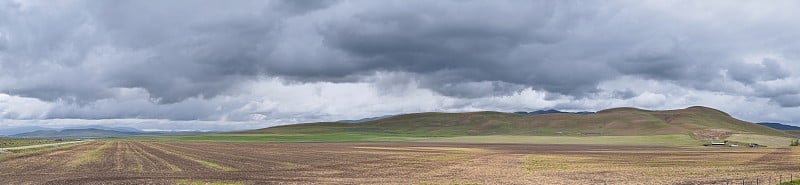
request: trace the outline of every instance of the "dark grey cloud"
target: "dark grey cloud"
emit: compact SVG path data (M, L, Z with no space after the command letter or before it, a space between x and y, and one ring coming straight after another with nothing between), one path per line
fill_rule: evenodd
M779 103L781 106L786 107L796 107L800 106L800 95L796 94L792 95L784 95L776 97L774 101Z
M723 2L643 2L623 1L601 2L571 1L249 1L178 1L158 2L132 1L123 2L83 1L48 3L6 1L0 4L0 92L16 97L31 98L60 105L48 113L49 118L105 119L126 118L193 120L229 119L237 111L236 119L245 119L249 116L294 117L299 113L264 112L255 106L263 97L240 87L275 77L285 86L368 83L383 95L401 96L427 89L446 99L476 99L518 96L532 90L542 93L544 101L579 101L558 103L576 109L583 100L627 100L647 105L660 102L665 96L634 87L611 90L600 88L604 83L622 79L639 79L676 85L674 92L707 91L732 96L766 99L770 106L797 107L799 75L800 25L792 24L798 15L791 10L798 7L797 2L727 4ZM462 103L446 104L457 110L476 108ZM306 116L320 118L327 114L316 112ZM505 107L483 102L482 107ZM139 99L125 99L132 93ZM14 113L16 118L29 114ZM271 106L261 101L258 106Z
M89 1L66 5L63 10L46 9L59 7L26 7L21 3L9 2L6 26L2 26L3 38L11 37L12 49L4 55L3 65L15 82L2 90L9 93L38 98L49 101L62 100L91 101L111 97L107 88L144 88L160 103L174 103L194 96L213 97L244 79L265 74L265 63L271 62L260 58L260 53L270 50L276 43L274 34L285 19L331 5L335 1L242 1L238 3L177 1L155 3L143 2L93 2ZM30 73L47 73L40 79ZM125 55L118 58L102 58L102 56ZM98 61L91 62L94 56ZM5 38L3 46L8 45ZM62 70L49 68L67 68Z
M737 81L748 84L752 84L756 83L760 81L766 81L777 80L790 77L792 73L787 69L782 66L777 62L773 59L765 58L760 63L750 64L740 64L741 66L730 68L729 75L731 75L731 78Z
M362 67L367 69L408 71L426 76L431 83L439 82L431 87L441 86L446 89L432 89L449 94L471 94L469 87L457 93L453 92L452 83L483 81L501 81L507 83L533 86L537 88L566 93L579 93L591 89L597 79L593 78L610 76L602 73L573 73L568 75L563 73L585 70L573 66L579 62L556 58L549 58L544 50L555 49L547 46L559 42L570 36L566 32L568 27L582 18L581 10L558 11L560 3L540 2L518 5L510 3L471 2L423 3L415 3L401 4L391 8L380 7L370 8L365 11L356 13L347 18L324 23L320 31L327 46L345 52ZM516 58L516 52L530 48L544 55ZM597 67L601 68L605 66L589 64L585 67ZM496 18L485 18L489 14ZM469 10L464 12L452 10ZM539 50L537 46L544 46Z

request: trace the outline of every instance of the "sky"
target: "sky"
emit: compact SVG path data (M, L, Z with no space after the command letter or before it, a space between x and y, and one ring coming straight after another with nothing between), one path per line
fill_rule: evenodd
M555 109L570 111L592 111L625 106L659 110L684 108L697 105L720 109L740 119L755 122L800 123L800 16L800 1L605 1L399 0L209 1L183 0L160 1L42 0L0 0L0 128L27 126L61 127L79 125L125 126L154 130L240 130L295 123L355 119L415 112L524 111Z

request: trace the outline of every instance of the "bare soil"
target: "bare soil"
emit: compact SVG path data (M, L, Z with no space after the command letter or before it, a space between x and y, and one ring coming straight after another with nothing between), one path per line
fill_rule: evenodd
M718 184L741 183L754 184L757 177L760 184L776 184L780 175L785 181L789 176L800 177L798 150L783 148L737 149L725 148L683 148L583 145L478 144L458 143L259 143L137 142L119 141L110 143L94 142L0 162L0 184L174 184L184 182L243 184Z

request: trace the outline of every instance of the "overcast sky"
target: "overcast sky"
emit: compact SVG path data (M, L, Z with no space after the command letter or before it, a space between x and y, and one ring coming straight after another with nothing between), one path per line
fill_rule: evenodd
M800 123L800 1L497 1L364 0L360 1L200 1L192 0L148 1L0 0L0 128L32 125L58 127L67 125L96 124L137 127L142 129L221 130L259 128L277 124L362 118L403 113L435 111L454 112L487 110L508 112L547 109L593 111L628 105L648 109L673 109L699 105L717 108L746 121Z

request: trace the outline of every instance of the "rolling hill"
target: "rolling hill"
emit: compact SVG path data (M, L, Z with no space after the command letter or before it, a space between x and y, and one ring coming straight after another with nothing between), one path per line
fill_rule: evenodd
M785 132L793 135L797 137L800 137L800 127L786 124L780 123L770 123L765 122L761 123L758 123L758 124L770 127L775 129L784 131Z
M326 122L279 126L242 132L240 133L286 134L316 134L339 133L370 134L389 134L407 136L464 136L489 135L557 136L572 136L593 135L616 136L657 135L687 134L696 139L722 139L734 134L748 134L789 137L794 137L782 131L768 127L736 119L721 111L706 107L696 106L683 109L657 111L632 108L616 108L599 111L594 114L549 114L529 115L495 112L443 113L419 113L399 115L383 119L356 123Z

